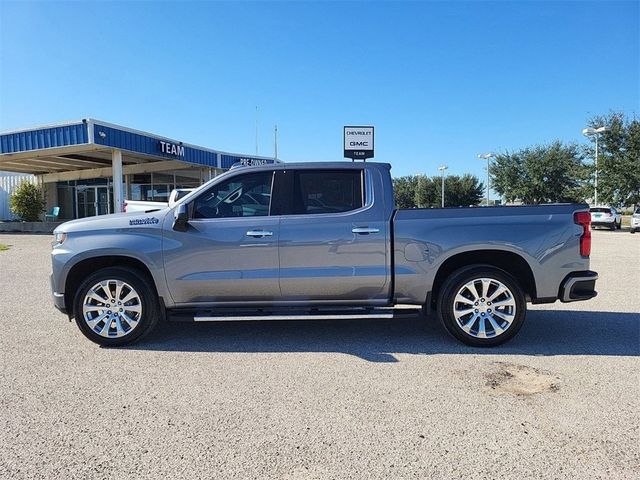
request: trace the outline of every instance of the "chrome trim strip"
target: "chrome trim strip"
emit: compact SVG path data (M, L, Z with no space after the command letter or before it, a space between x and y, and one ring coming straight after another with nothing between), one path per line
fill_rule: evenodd
M264 315L260 316L254 315L222 316L195 316L193 321L200 322L231 321L271 320L331 320L370 319L390 319L394 317L394 313L384 313L366 314L321 314L291 315Z

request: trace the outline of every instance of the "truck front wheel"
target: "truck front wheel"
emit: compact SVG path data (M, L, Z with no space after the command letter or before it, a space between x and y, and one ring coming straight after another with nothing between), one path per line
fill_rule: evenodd
M524 292L517 280L507 273L494 267L478 265L457 270L450 275L442 287L438 299L438 314L446 330L457 339L469 345L479 347L490 347L499 345L514 337L523 324L526 313L526 301Z
M90 340L103 346L120 346L133 343L149 333L156 326L159 316L159 307L155 290L145 275L135 270L123 267L109 267L98 270L87 278L80 286L75 296L74 309L76 324L84 335Z

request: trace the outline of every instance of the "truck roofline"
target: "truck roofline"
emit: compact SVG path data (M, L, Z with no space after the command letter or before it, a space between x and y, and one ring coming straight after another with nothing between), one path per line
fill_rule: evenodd
M285 163L258 165L237 166L209 180L196 188L191 192L175 202L174 206L189 201L199 192L214 184L236 175L251 172L255 172L294 169L298 170L307 169L333 169L337 170L342 169L346 170L351 169L355 169L368 168L372 170L382 170L391 171L391 165L387 163L375 162L360 162L338 161L326 161L322 162L307 162Z
M385 168L390 170L392 166L388 163L378 162L360 162L338 161L315 161L311 162L291 162L274 164L239 166L228 171L231 172L236 172L250 170L254 171L263 170L285 170L290 168L301 169L328 168L335 169L348 169L361 168L369 166L375 168Z

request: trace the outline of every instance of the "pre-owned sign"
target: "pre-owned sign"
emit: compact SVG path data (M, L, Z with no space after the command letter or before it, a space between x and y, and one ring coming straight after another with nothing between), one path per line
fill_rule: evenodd
M365 159L374 157L374 126L344 126L344 157L354 159Z
M247 158L240 158L240 160L236 163L243 166L255 166L266 165L271 162L265 159Z

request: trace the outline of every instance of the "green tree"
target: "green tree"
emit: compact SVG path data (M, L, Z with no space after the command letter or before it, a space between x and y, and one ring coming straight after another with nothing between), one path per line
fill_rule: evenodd
M44 212L45 204L42 190L39 186L27 181L22 181L10 198L10 203L11 211L24 221L38 221L40 218L40 214Z
M595 128L604 126L609 129L599 135L598 182L598 203L618 205L632 205L640 203L640 121L635 118L630 120L622 113L612 112L606 115L598 115L591 118L588 122L589 126ZM588 196L592 198L595 175L595 144L593 140L585 152L590 160L590 192Z
M401 177L393 178L394 197L396 208L417 208L416 197L416 193L418 180L418 176L405 176Z
M416 202L419 208L429 208L434 206L439 196L439 188L433 178L431 178L425 175L421 175L418 180L415 194Z
M520 201L526 204L536 204L550 202L571 202L584 201L585 195L585 184L588 174L588 169L584 163L583 151L575 144L564 144L558 140L549 145L540 145L523 149L512 153L508 152L496 155L495 161L491 164L490 173L492 180L492 188L501 195L509 202Z
M475 206L479 204L483 196L484 185L476 176L469 174L465 174L461 176L453 175L445 177L445 206L450 207L458 207ZM441 198L440 183L438 186L438 198Z
M395 203L397 208L436 208L441 206L441 176L429 177L425 175L397 177L393 180L394 186ZM483 185L476 176L466 174L461 176L453 175L445 177L445 206L464 206L477 205L482 197Z

